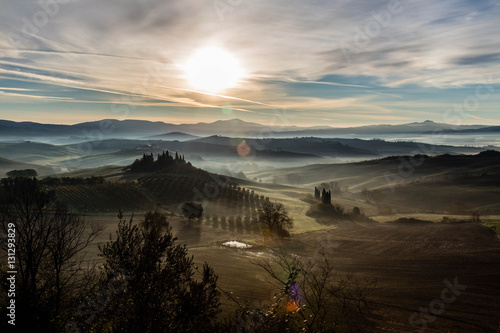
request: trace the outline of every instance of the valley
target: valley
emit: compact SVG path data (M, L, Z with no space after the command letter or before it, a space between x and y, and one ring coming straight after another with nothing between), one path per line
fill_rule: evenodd
M372 332L416 331L423 328L428 332L468 332L472 331L497 332L499 325L500 238L496 233L500 228L500 152L479 147L434 145L412 142L308 137L255 139L246 137L204 136L202 130L197 136L178 132L171 135L159 134L161 138L115 138L66 144L59 144L30 141L0 143L0 163L5 173L14 169L35 169L42 185L72 211L83 215L87 221L101 225L104 229L88 249L88 263L102 263L98 248L115 236L118 211L138 223L150 209L164 212L179 244L185 244L199 267L207 261L219 277L219 285L222 293L220 318L231 318L240 301L251 307L261 307L271 303L276 289L268 283L263 270L255 262L283 253L309 260L327 255L339 278L348 277L374 287L369 296L370 311L367 318ZM265 233L259 225L259 213L267 202L281 202L293 220L290 238L277 238ZM443 315L433 316L422 314L421 309L438 298L447 281L455 281L464 288L443 311ZM136 169L131 165L151 154L153 162L166 152L176 162L155 171ZM202 216L187 220L180 209L184 202L197 202L203 205ZM315 186L331 192L331 203L326 204L314 196ZM232 241L247 245L243 248L229 247Z

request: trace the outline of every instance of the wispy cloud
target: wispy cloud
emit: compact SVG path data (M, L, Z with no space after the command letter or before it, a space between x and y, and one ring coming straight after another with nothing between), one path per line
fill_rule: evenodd
M35 99L48 102L49 101L69 101L73 99L71 98L58 97L48 96L34 95L30 94L16 93L1 91L0 89L0 95L3 97L11 97L24 99L27 98L31 99Z
M32 91L32 89L21 88L5 87L0 87L0 91Z

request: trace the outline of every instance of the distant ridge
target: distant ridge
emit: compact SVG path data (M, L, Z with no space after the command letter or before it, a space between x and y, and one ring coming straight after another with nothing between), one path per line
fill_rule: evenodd
M87 141L106 138L133 139L160 136L172 137L176 135L186 137L190 135L194 137L216 135L250 137L284 137L325 136L367 134L371 135L386 134L449 132L457 133L490 132L496 132L500 130L500 126L482 125L462 125L458 126L440 123L429 120L404 124L394 125L385 124L343 128L336 128L327 126L315 127L305 127L268 125L236 119L220 120L209 123L203 122L192 124L170 124L165 122L129 119L125 120L107 119L70 125L43 124L32 122L16 122L4 120L0 120L0 140L5 139L21 138L25 140L35 140L41 138L69 138Z
M176 140L182 141L200 138L199 136L192 135L187 133L179 132L168 132L168 133L156 135L152 136L151 138L157 139Z

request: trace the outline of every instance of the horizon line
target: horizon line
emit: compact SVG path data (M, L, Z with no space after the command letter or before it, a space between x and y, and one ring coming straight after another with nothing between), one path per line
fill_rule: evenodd
M110 118L105 118L68 123L59 123L43 122L28 120L16 120L0 118L0 121L5 121L17 123L32 123L44 125L69 126L77 125L87 123L107 121L111 120L120 122L127 121L143 121L153 123L161 123L175 125L185 125L208 124L212 124L221 121L232 121L236 120L250 124L257 124L263 126L268 126L269 124L257 121L249 121L238 118L223 119L219 119L212 121L207 121L187 122L184 120L177 122L170 122L163 120L151 120L143 118L128 118L124 119ZM484 127L500 126L500 124L466 124L458 125L441 122L438 122L428 119L421 121L394 123L361 124L356 125L340 126L333 127L332 125L308 125L286 124L272 124L273 127L285 127L312 128L324 127L325 128L353 128L358 127L381 126L393 126L413 124L423 124L427 122L435 124L440 124L459 127L464 126L486 126Z

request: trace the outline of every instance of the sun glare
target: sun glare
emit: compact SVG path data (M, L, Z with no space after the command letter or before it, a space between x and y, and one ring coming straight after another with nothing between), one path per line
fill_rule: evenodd
M235 86L242 77L242 71L238 62L230 53L222 49L213 47L199 49L188 61L185 66L186 77L192 87L196 89L211 92L219 92Z

